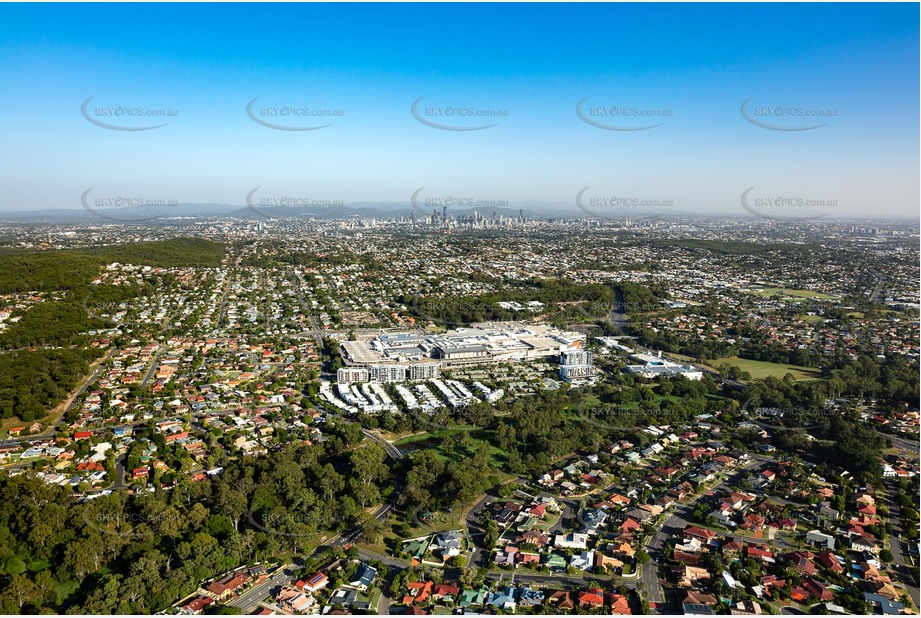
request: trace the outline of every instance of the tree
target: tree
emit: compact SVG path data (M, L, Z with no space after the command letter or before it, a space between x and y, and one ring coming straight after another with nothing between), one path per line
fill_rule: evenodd
M345 484L342 476L336 472L335 468L331 464L327 463L321 469L317 482L320 490L325 500L329 501L343 491Z
M17 574L12 577L9 583L0 594L0 606L5 607L15 607L16 611L11 613L20 613L24 605L37 599L40 593L28 576L21 574Z
M483 546L488 549L491 549L496 543L499 537L499 531L498 526L494 520L490 519L487 523L483 539Z
M97 535L79 539L69 544L66 549L64 562L65 566L71 570L80 582L89 574L98 571L103 563L103 554L104 540Z
M383 449L376 443L353 450L350 455L350 462L352 469L352 477L350 481L353 487L353 493L363 507L378 500L380 493L376 482L382 480L390 473L385 461L386 454Z
M13 575L21 574L25 572L26 568L25 562L17 556L13 556L6 561L5 567L6 573Z
M469 565L464 567L460 575L460 582L464 588L476 588L481 585L485 577L485 570L472 565Z
M435 508L433 500L432 491L438 489L438 481L445 468L444 462L431 450L423 450L413 454L411 458L411 467L406 476L405 488L401 495L402 502L410 508L427 509Z
M241 491L231 488L226 485L222 485L219 491L216 507L219 513L229 518L233 524L234 530L239 532L239 522L243 515L247 512L248 504L247 498Z

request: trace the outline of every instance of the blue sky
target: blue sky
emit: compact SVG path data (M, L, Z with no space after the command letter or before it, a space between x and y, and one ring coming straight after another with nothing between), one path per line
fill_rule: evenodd
M125 195L193 202L241 203L256 185L264 195L294 195L346 201L406 201L419 186L431 194L526 202L574 202L577 191L671 201L688 212L739 212L739 195L753 185L757 194L836 200L840 216L919 215L919 6L914 4L685 5L412 4L336 5L20 5L0 4L0 73L3 77L0 122L0 211L80 207L80 195L91 185L99 195ZM117 106L172 109L179 114L166 119L102 117L96 108ZM283 118L260 115L262 106L341 110L335 118ZM445 106L504 112L508 115L472 119L437 117L429 112ZM246 105L256 97L259 118L287 126L332 125L315 131L281 131L261 126L247 116ZM92 96L88 111L95 120L127 127L169 123L149 131L115 131L95 125L81 115L81 105ZM582 111L600 122L623 128L662 124L644 131L615 131L590 126L576 115L576 103L588 97ZM419 122L409 110L421 96L420 116L455 128L496 124L477 131L445 131ZM656 119L596 114L610 107L653 109ZM786 113L767 118L764 109L777 106L822 112L820 121ZM772 130L745 120L739 108L750 96L749 115L782 129L827 124L807 131Z

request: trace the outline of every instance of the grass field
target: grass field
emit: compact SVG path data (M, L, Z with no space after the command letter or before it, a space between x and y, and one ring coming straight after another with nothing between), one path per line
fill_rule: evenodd
M797 318L802 320L808 323L817 323L822 322L826 319L822 316L814 315L798 315Z
M814 379L819 377L820 373L818 369L787 364L758 361L733 357L725 357L711 362L714 370L720 365L725 364L736 366L741 370L749 372L753 379L762 380L770 376L781 378L788 373L792 374L796 380Z
M397 447L406 450L413 450L426 449L432 452L440 459L447 461L453 461L466 456L472 456L475 451L474 444L469 444L465 447L460 447L455 453L449 453L444 447L445 439L451 435L464 433L469 435L473 439L488 443L487 437L482 429L474 426L453 426L434 432L428 432L411 435L392 443ZM507 452L489 443L490 450L490 467L498 472L502 470L507 463L508 457Z
M385 439L390 439L392 440L394 445L398 447L406 447L418 442L424 442L433 439L442 439L452 434L477 431L478 427L471 425L455 426L441 429L436 432L424 432L409 435L394 441L390 438L385 435Z
M670 353L669 355L683 361L692 362L701 367L716 371L720 365L725 364L736 366L741 370L749 372L753 379L762 380L770 376L781 378L788 373L792 374L796 380L819 379L820 373L818 369L788 364L758 361L736 357L724 357L704 363L694 362L693 358L688 356Z
M766 287L754 292L755 294L764 297L769 297L777 295L787 296L797 298L824 300L836 300L841 297L826 294L809 290L805 290L773 287Z

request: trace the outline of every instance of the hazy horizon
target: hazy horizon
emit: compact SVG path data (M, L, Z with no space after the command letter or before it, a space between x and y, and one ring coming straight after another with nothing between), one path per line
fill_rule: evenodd
M243 204L255 187L266 200L294 197L309 202L407 202L422 187L426 199L574 204L578 196L606 215L627 204L664 203L682 213L860 218L919 217L918 6L910 4L682 5L386 5L339 5L108 5L0 6L0 65L10 95L0 104L4 193L0 213L79 208L87 190L102 209L145 200L201 204Z

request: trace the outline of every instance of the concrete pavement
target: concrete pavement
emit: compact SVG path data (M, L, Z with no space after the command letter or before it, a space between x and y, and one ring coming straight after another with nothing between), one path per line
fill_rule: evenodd
M897 572L909 595L916 607L921 606L919 599L918 574L918 568L909 564L906 560L902 548L902 542L901 537L903 530L901 523L901 515L899 505L891 499L894 489L890 484L890 491L887 497L887 503L892 530L888 540L890 550L893 556L893 568Z
M267 597L276 588L280 588L291 580L294 574L291 563L279 568L262 583L249 589L243 594L229 602L228 605L239 608L245 612L243 613L248 613L255 609L263 599Z
M405 456L399 449L390 442L366 429L362 428L361 431L364 435L373 441L376 442L382 446L387 454L395 459L401 459Z

